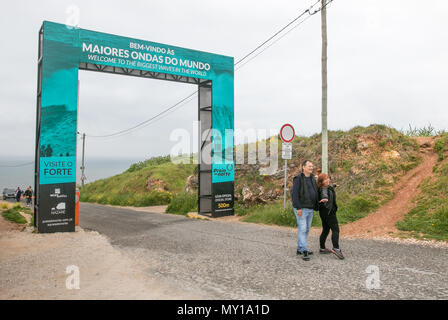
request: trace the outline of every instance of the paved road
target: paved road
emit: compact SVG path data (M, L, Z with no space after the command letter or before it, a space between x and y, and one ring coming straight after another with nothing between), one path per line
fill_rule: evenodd
M80 207L80 227L95 230L108 237L112 244L127 254L138 258L145 266L145 272L175 284L179 288L194 290L211 299L404 299L448 299L448 249L370 240L342 240L342 247L347 259L338 261L333 255L315 255L307 263L296 256L296 231L286 229L252 224L197 220L174 215L140 212L132 210L82 203ZM375 270L379 272L380 288L367 288L365 280L377 274ZM310 235L311 249L318 249L317 238ZM369 266L373 272L367 274ZM370 285L379 283L371 280Z

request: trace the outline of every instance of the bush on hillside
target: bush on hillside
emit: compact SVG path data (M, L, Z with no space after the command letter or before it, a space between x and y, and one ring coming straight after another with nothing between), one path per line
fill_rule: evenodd
M157 157L153 157L147 160L138 162L131 165L127 171L125 172L134 172L139 170L145 167L158 165L161 164L166 163L171 161L171 160L170 156L161 156Z
M186 214L190 212L194 212L198 210L198 197L197 193L181 192L175 195L174 195L166 210L167 213Z
M434 150L438 155L438 160L441 161L444 159L444 154L447 150L448 152L448 133L443 133L440 138L435 142L434 146Z

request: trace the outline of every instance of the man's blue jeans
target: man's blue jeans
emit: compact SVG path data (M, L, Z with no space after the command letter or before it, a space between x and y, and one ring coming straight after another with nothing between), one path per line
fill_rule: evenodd
M296 208L294 208L294 212L296 216L298 228L298 250L301 252L305 251L309 251L307 247L307 239L312 222L313 218L313 209L303 208L302 211L302 216L300 217L298 216Z

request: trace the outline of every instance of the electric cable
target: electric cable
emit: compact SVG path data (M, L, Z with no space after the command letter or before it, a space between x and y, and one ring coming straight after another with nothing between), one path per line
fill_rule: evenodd
M260 51L257 54L235 69L235 71L239 70L257 57L288 34L299 26L313 15L317 13L334 1L335 0L329 0L322 6L313 11L311 11L315 5L322 1L318 0L299 15L289 22L287 24L240 59L234 64L235 67L242 62L258 51ZM150 118L131 127L110 134L102 135L86 135L86 137L97 138L107 138L121 136L130 132L135 129L142 127L142 128L158 120L162 119L170 113L167 112L177 110L191 100L197 93L196 89L195 91L171 106L167 108ZM297 21L307 13L309 14L306 18L295 25L275 40L272 40ZM264 46L270 42L270 45Z

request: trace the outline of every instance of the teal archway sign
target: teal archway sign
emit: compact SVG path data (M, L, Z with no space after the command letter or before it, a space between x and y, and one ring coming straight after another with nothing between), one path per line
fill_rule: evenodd
M199 182L198 195L198 213L216 216L233 214L234 190L234 61L231 57L109 34L86 30L52 22L44 21L39 33L38 76L37 95L35 173L35 192L34 221L39 233L74 231L74 211L76 180L78 77L79 70L85 70L196 84L198 85L198 118L200 122L199 136L198 173Z

